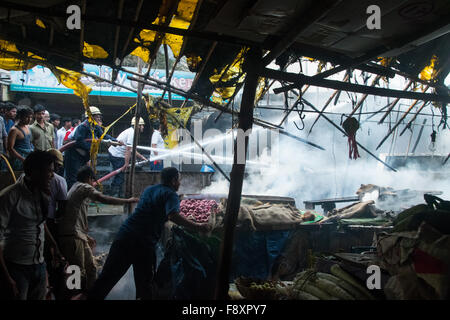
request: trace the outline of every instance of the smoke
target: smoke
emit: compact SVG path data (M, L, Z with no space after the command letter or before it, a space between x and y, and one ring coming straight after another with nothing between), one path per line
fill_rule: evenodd
M127 217L127 215L102 215L96 217L90 216L89 227L89 234L96 240L97 244L93 255L108 254L112 242L122 223ZM111 291L106 298L106 300L135 300L135 287L132 266L129 269Z
M243 185L243 194L283 196L295 198L297 208L304 208L304 201L338 197L355 196L360 184L373 184L383 187L390 187L396 190L441 191L440 197L450 200L450 184L448 178L450 171L450 161L443 167L439 161L450 151L450 133L448 129L438 131L434 152L430 151L432 129L436 130L441 116L433 105L424 109L423 113L431 114L432 109L437 117L426 116L427 122L414 155L426 154L436 156L435 163L440 163L434 167L418 164L404 166L395 172L386 167L359 147L360 159L349 160L349 148L347 138L327 121L321 117L308 137L308 131L317 115L313 113L305 113L304 130L298 130L302 125L299 115L293 112L284 127L290 133L313 142L325 148L325 152L280 134L277 144L273 145L270 151L256 159L270 166L261 168L246 166L246 175ZM377 151L378 144L397 120L398 116L395 112L388 116L383 125L376 124L384 112L364 122L370 114L360 116L360 127L356 135L357 141L381 159L382 154L402 154L406 160L406 152L410 156L418 136L420 127L425 116L418 116L412 127L413 131L407 130L400 138L399 133L409 121L416 111L413 111ZM334 123L341 127L341 114L352 109L352 104L343 92L335 106L332 102L326 111L337 113L325 115ZM386 208L386 203L376 203L384 209L397 210L419 203L424 203L423 196L420 192L414 198L406 197L399 202L389 204L390 208ZM221 193L228 194L229 183L217 176L215 181L201 192L206 193ZM369 97L363 106L363 112L379 110L388 103L387 98ZM332 91L306 94L305 98L320 110ZM284 114L279 111L266 113L265 120L274 123L279 123ZM407 101L399 107L403 110L411 104ZM336 206L344 206L350 203L344 203ZM354 117L359 118L358 112ZM307 105L304 110L309 110ZM315 208L320 211L320 207Z
M428 167L420 164L411 164L394 172L386 167L363 150L359 149L361 158L354 160L349 159L347 138L322 117L308 136L308 132L317 115L313 113L305 113L304 130L298 130L303 126L298 114L293 112L284 126L286 131L303 139L309 140L325 148L325 152L283 135L278 135L269 148L251 160L261 162L264 166L246 166L246 175L243 186L243 194L282 196L295 198L297 208L304 208L304 201L349 196L354 196L361 184L373 184L382 187L390 187L398 191L403 191L400 200L382 201L377 200L377 192L367 194L365 200L376 199L376 204L380 209L399 211L412 205L424 202L422 194L412 191L442 191L441 198L450 199L450 184L448 179L450 171L450 160L443 166ZM438 130L434 152L430 150L430 136L433 129L437 130L439 115L432 106L424 108L423 113L431 114L432 109L437 117L418 116L412 127L413 131L407 131L400 137L398 131L391 135L377 151L376 146L399 118L398 113L394 112L387 117L383 125L376 124L384 112L368 120L369 115L363 112L379 110L392 100L369 96L362 108L363 114L354 114L361 124L356 136L357 141L380 158L382 154L402 154L406 159L406 153L411 154L418 137L420 126L426 117L427 122L415 151L416 155L425 154L445 157L450 150L450 130ZM91 224L91 232L97 240L97 253L108 252L113 236L117 232L120 225L117 221L108 223L103 219L101 223ZM116 300L135 300L135 288L132 268L130 268L109 294L107 299ZM348 113L352 106L346 94L342 93L336 105L332 102L326 111L335 113L326 115L334 123L341 127L341 113ZM201 190L202 194L228 194L229 184L216 169L211 185ZM332 91L318 91L306 93L305 98L320 110ZM278 124L284 115L281 111L261 111L259 118ZM400 109L404 110L413 102L401 100ZM399 127L401 131L416 111L414 110ZM255 143L255 131L250 137L250 144ZM158 260L162 259L162 252L158 253ZM399 84L396 89L402 88L405 84ZM339 207L349 203L335 204ZM306 105L304 110L311 110ZM315 208L320 212L320 206Z
M106 300L135 300L136 298L135 286L134 282L133 269L131 266L126 273L113 288L106 298Z
M106 215L96 217L90 216L89 226L90 228L90 235L96 240L97 244L93 255L108 254L112 243L121 225L126 219L128 215ZM133 268L131 266L124 275L112 289L106 298L106 300L136 300L136 292L134 280ZM156 259L157 257L156 265L158 266L164 256L164 252L159 242L156 249Z

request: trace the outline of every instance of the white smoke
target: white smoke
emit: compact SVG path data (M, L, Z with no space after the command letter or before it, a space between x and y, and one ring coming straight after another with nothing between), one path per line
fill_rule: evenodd
M383 187L391 187L395 190L441 191L443 199L450 199L450 185L448 177L450 172L450 161L439 169L426 170L412 166L402 168L395 172L386 167L359 147L361 158L354 160L349 159L347 138L323 118L319 120L308 137L307 134L317 114L313 113L306 113L304 130L300 131L293 125L294 120L300 128L301 126L299 115L293 112L289 117L285 129L290 133L324 147L324 151L312 147L285 136L279 135L278 154L264 154L257 159L266 164L272 164L269 168L246 167L246 176L243 186L243 194L282 196L293 197L298 208L304 208L303 201L337 197L354 196L361 184L373 184ZM400 138L399 134L415 113L417 109L413 109L394 133L376 150L377 145L398 119L396 111L390 114L382 125L376 124L384 112L371 118L369 122L363 122L369 115L361 114L360 127L356 135L357 141L378 157L382 154L402 154L411 153L417 139L419 130L425 116L418 116L414 123L413 131L406 131ZM422 114L434 113L436 117L427 116L427 122L414 155L425 154L446 156L450 150L450 133L448 129L438 131L435 151L431 152L429 148L431 140L430 136L433 129L437 130L441 115L433 105L423 109ZM326 111L338 113L334 115L325 115L340 127L342 112L348 114L352 106L346 94L342 93L336 105L332 102ZM228 194L229 183L217 174L216 181L210 186L202 190L203 193L221 193ZM320 110L333 91L311 92L304 96ZM363 106L362 112L379 110L389 102L386 98L369 96ZM284 114L278 110L277 116L265 120L275 123L279 123ZM403 112L412 102L401 100L400 108ZM423 197L414 199L416 203L424 203ZM307 105L304 110L311 110ZM357 112L354 117L359 117ZM320 207L315 209L320 211Z

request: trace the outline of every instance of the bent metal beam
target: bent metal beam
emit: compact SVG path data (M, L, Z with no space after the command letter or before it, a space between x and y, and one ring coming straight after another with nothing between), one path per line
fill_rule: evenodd
M399 98L420 100L425 101L437 101L445 103L450 103L450 95L444 95L403 91L390 89L380 88L367 86L326 79L319 79L312 77L299 74L278 71L273 69L263 68L260 73L260 76L293 83L296 87L300 87L306 84L321 87L352 92L356 92L365 94Z

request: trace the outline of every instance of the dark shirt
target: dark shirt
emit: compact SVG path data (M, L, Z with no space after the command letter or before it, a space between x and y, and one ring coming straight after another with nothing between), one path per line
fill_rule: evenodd
M9 120L5 120L5 128L7 133L9 133L10 129L14 126L15 122L11 119L7 119Z
M134 211L122 225L119 231L119 237L122 236L131 235L141 239L150 246L154 247L160 238L164 224L168 221L168 215L172 213L178 213L180 210L180 200L175 190L165 185L157 184L146 188L142 194L138 203Z
M92 135L89 122L86 120L80 124L75 132L74 139L76 142L74 147L79 148L85 151L85 156L89 159L90 150L91 146L91 142L84 141L87 139L92 139ZM94 134L97 139L101 137L103 133L103 129L97 124L94 129ZM103 138L115 141L117 140L111 136L107 134Z
M24 130L17 126L16 127L24 136L23 140L17 137L16 138L13 148L20 153L20 152L24 152L27 154L31 153L34 149L33 145L31 142L32 137L31 130L29 134L25 134Z
M6 151L3 144L4 140L8 139L7 138L7 133L4 120L3 117L0 116L0 153L2 153Z

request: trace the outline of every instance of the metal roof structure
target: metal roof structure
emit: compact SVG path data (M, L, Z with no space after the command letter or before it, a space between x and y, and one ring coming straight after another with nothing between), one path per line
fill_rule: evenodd
M141 57L150 63L163 43L169 45L176 57L187 56L190 69L199 73L198 83L190 90L207 99L215 90L226 99L231 95L224 95L223 89L242 84L242 63L236 71L224 70L238 58L245 60L245 48L259 48L264 51L262 67L275 60L281 68L303 56L332 63L335 67L309 79L294 79L303 83L330 87L336 85L321 80L340 71L353 68L389 77L399 73L424 84L429 81L419 79L418 74L428 64L433 54L439 58L436 69L442 70L431 85L442 87L443 80L448 73L450 4L446 0L410 1L326 0L322 1L300 0L228 0L207 1L199 0L145 1L141 0L91 1L61 1L56 0L38 1L0 1L0 38L14 44L20 52L30 52L56 66L76 71L82 71L82 63L89 63L107 65L117 70L122 67L123 59L130 53ZM70 16L66 8L77 3L81 11L81 29L68 30L66 24ZM368 29L366 9L373 4L380 7L381 29ZM380 65L378 57L395 58L389 67ZM289 80L276 73L266 73L262 70L262 74L278 79ZM345 90L365 89L342 85ZM394 96L396 92L377 92ZM433 97L442 100L449 101L444 97ZM219 75L220 79L210 80Z

